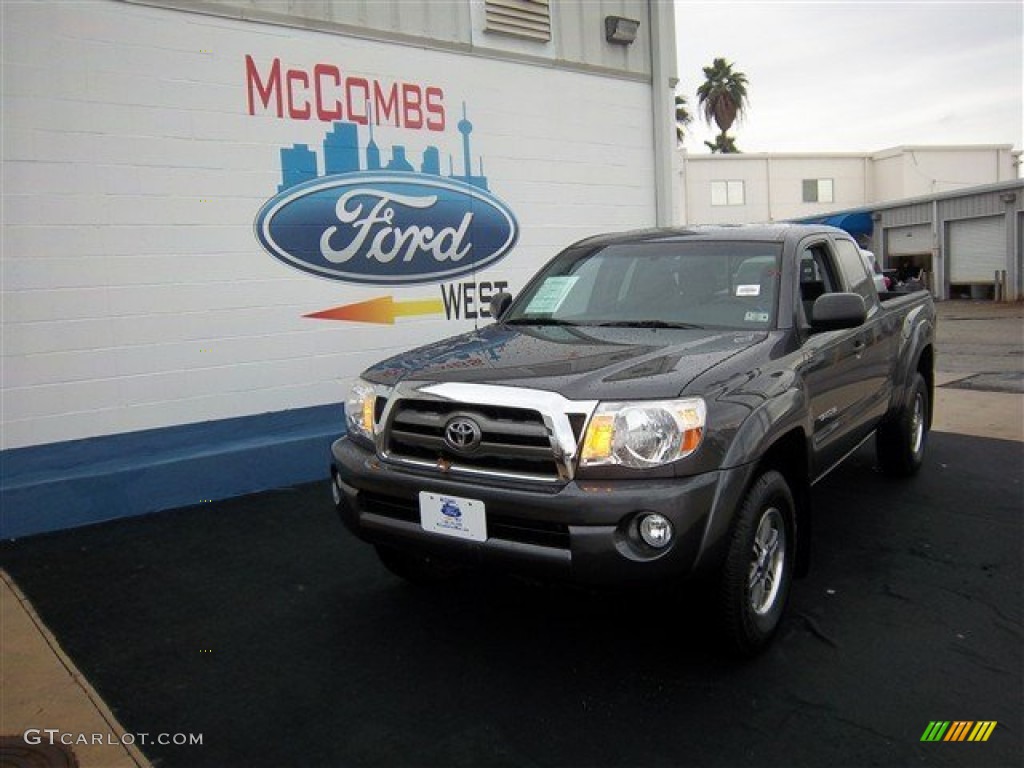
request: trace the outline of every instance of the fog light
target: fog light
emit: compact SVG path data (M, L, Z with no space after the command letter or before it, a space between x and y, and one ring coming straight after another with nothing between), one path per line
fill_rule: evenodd
M640 519L639 528L640 535L644 542L650 546L659 549L663 548L669 544L673 535L672 524L667 518L659 514L647 514Z

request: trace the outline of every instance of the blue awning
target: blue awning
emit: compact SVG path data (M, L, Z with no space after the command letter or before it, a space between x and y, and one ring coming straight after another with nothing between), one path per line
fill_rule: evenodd
M795 220L799 223L810 223L823 224L836 227L845 231L854 237L866 237L871 235L873 230L873 223L870 212L862 211L856 212L836 214L831 216L811 217Z
M824 223L842 229L855 237L860 236L870 236L873 230L873 223L870 213L866 212L858 212L837 215L828 217Z

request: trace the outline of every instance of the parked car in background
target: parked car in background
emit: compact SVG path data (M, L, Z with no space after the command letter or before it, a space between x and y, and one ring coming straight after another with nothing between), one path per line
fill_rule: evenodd
M864 249L860 249L865 261L868 270L872 276L877 292L881 294L891 290L892 286L890 278L884 275L880 265L874 253Z

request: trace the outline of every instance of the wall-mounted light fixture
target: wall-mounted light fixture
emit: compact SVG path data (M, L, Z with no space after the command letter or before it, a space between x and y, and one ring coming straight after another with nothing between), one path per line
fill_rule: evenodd
M606 16L605 23L606 40L609 42L624 45L628 45L635 42L640 21L617 16Z
M872 212L871 217L872 221L880 221L882 218L882 214L878 212Z
M999 195L1002 202L1009 204L1015 202L1017 197L1016 193L1012 192L1006 192Z

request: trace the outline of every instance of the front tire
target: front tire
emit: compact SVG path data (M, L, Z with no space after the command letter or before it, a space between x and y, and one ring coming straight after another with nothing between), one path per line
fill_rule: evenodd
M776 471L767 471L754 482L744 499L734 522L728 551L722 574L719 603L721 626L726 640L733 651L742 656L750 656L763 649L775 633L787 602L791 584L796 551L795 520L795 505L791 491L783 475Z
M929 427L930 397L926 381L919 372L915 372L911 384L908 398L895 417L879 426L876 435L876 453L878 464L884 474L894 477L908 477L914 475L922 465Z

